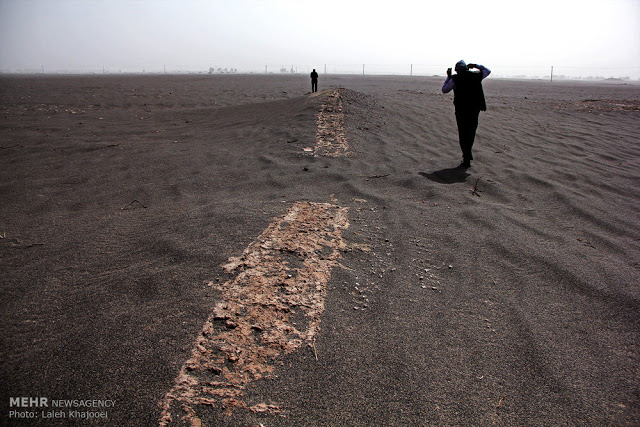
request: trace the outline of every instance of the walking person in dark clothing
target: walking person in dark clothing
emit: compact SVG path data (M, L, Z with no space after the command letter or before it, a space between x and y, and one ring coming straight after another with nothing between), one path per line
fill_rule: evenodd
M491 72L488 68L477 64L467 64L461 60L456 64L455 68L456 74L452 75L451 67L447 71L447 77L442 88L443 94L454 90L454 102L456 119L459 136L459 141L463 156L463 160L459 167L467 168L471 166L470 162L473 158L471 150L473 145L478 124L478 119L480 111L486 111L486 105L481 81L488 76ZM474 68L480 72L473 72L468 70Z
M315 92L317 92L318 80L318 74L314 68L310 75L311 79L312 87L312 93Z

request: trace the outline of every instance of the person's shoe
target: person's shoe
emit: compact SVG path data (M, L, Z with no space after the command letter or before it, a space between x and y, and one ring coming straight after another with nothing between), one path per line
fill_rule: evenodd
M462 161L460 165L457 167L462 168L470 168L471 166L470 161L466 160L467 161Z

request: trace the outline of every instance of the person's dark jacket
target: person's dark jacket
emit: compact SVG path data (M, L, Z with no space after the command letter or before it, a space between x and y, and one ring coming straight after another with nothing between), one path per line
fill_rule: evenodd
M456 110L463 110L486 111L486 104L482 84L482 74L480 73L468 71L461 71L456 74L451 76L455 83L454 92L454 103Z

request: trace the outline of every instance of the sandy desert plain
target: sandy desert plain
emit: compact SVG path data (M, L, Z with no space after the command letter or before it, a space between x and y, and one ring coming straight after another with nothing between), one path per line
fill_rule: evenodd
M640 425L640 84L625 82L580 83L485 79L488 110L481 114L472 168L462 170L451 94L441 94L442 78L320 75L320 92L311 94L307 75L98 75L94 76L0 76L0 408L3 425L67 425L76 421L67 407L57 419L46 418L54 400L111 401L102 418L80 421L86 425L326 426L417 425ZM15 407L15 397L45 397L50 406ZM31 420L8 415L15 410L35 412Z

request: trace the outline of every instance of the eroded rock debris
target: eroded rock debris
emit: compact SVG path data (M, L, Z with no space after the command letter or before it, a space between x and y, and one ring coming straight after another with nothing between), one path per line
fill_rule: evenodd
M334 157L347 156L351 155L344 128L344 118L342 90L339 88L332 88L328 92L323 101L321 109L317 117L316 145L313 151L314 156L323 156Z
M576 103L579 111L586 111L590 112L595 111L640 111L640 101L636 100L624 100L602 99L586 99Z
M290 353L306 344L312 346L320 325L320 316L324 309L326 286L333 268L337 265L345 246L342 236L344 230L348 228L348 209L327 203L295 202L284 216L273 221L258 238L245 249L241 256L232 258L223 267L228 273L237 272L236 277L220 285L209 284L219 289L224 300L216 305L197 338L190 357L182 367L172 389L166 395L162 402L161 426L168 425L173 419L180 419L193 425L199 425L198 408L201 404L223 409L229 416L235 408L244 408L254 412L279 412L278 405L263 403L249 405L245 400L245 388L248 383L267 377L273 373L279 356Z

